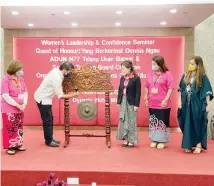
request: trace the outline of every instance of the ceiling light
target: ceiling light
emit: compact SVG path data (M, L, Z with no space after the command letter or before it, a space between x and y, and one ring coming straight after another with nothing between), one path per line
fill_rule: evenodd
M29 27L33 27L35 25L31 23L28 24Z
M17 15L20 14L16 11L12 11L12 15Z
M72 23L72 25L71 23L72 27L77 27L79 25L76 23Z
M177 9L171 9L170 12L171 13L173 14L177 12Z
M116 24L115 22L115 26L121 26L121 23L117 22Z
M71 13L67 11L64 11L64 13L65 15L69 15Z
M159 23L162 25L166 25L166 23L167 22L163 21Z
M116 11L116 14L120 15L121 14L124 12L120 11Z

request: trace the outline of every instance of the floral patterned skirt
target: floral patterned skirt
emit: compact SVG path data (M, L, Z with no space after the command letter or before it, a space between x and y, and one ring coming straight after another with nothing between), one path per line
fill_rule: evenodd
M169 142L170 130L170 108L166 109L155 109L149 108L149 115L150 113L149 122L149 137L151 141L156 142L165 143Z
M24 113L2 113L3 129L3 148L7 149L8 148L18 147L22 146L23 142L23 123Z
M121 105L120 106L120 110L119 123L116 138L118 140L125 140L129 142L134 144L138 143L138 139L137 124L137 112L134 111L134 106L129 104L127 101L127 100L126 96L123 96Z

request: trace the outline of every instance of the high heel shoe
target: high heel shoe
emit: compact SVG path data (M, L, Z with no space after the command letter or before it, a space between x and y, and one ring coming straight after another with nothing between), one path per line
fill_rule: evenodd
M151 148L156 148L158 143L156 142L152 142L150 145Z
M130 143L128 143L128 147L130 148L134 147L134 144Z
M163 149L165 146L165 144L163 143L159 143L157 146L158 149Z
M122 147L127 147L128 146L128 142L126 142L122 144Z
M191 150L187 149L185 149L185 152L188 153L193 152Z
M200 154L201 153L203 149L200 147L196 147L194 151L192 152L195 154Z

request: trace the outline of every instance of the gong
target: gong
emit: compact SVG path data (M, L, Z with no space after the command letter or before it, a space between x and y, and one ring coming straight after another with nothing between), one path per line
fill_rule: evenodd
M97 114L97 108L94 102L90 101L84 101L78 104L77 112L79 117L84 120L91 120L95 118Z

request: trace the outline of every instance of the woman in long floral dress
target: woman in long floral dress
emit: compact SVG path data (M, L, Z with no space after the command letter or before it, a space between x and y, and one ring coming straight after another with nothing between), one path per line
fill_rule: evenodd
M1 102L1 107L3 126L3 149L7 149L7 153L10 155L14 155L17 151L25 151L25 148L23 146L23 127L24 111L27 104L28 99L28 95L24 79L22 78L23 74L23 65L21 62L14 60L9 65L7 71L8 74L2 79L1 86L1 93L2 97Z
M134 147L134 145L138 143L137 121L137 111L139 107L140 103L141 93L141 84L140 77L135 73L133 64L131 61L127 60L123 62L122 61L121 66L122 76L120 80L120 84L119 86L117 102L119 109L120 107L119 123L117 133L117 137L116 135L117 140L125 140L125 141L122 146L125 147Z

